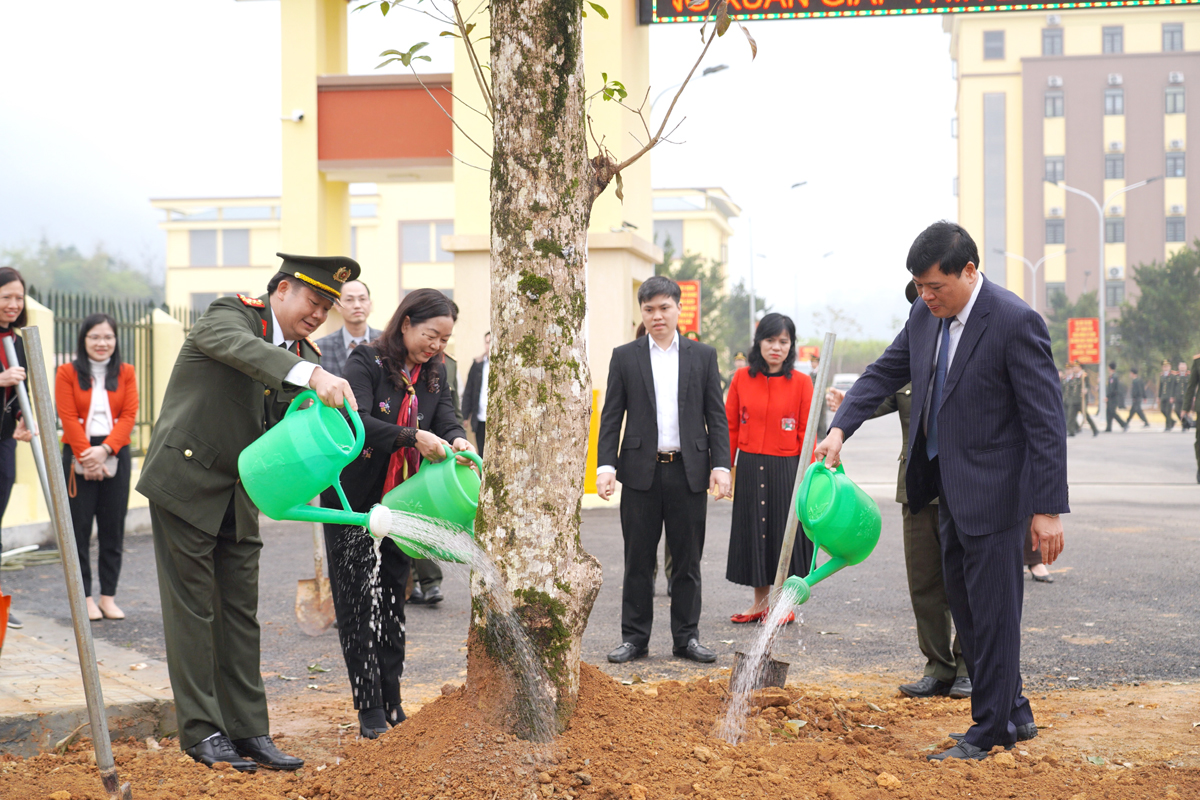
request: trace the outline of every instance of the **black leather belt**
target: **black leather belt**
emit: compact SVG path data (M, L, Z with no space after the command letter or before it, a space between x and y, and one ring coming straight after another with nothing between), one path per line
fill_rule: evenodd
M682 451L659 451L657 454L657 463L671 463L682 458Z

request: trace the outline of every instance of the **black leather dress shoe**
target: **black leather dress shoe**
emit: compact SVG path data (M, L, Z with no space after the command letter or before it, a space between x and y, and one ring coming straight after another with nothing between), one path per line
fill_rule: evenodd
M387 732L388 728L384 708L367 708L359 711L358 716L360 727L360 736L367 739L375 739L382 734Z
M433 586L423 592L424 598L424 604L429 605L433 605L441 602L444 600L444 596L438 586Z
M931 676L926 676L916 682L899 686L899 690L908 697L921 698L939 696L947 696L950 692L952 684L940 681Z
M425 599L424 594L419 584L414 584L412 591L406 602L409 605L421 605L425 604Z
M953 759L982 761L990 755L990 751L982 749L965 741L960 741L953 747L940 753L934 754L927 756L928 761L939 761Z
M1027 741L1037 737L1038 733L1038 729L1036 723L1030 723L1025 725L1017 726L1016 730L1017 742ZM966 733L951 733L947 736L957 742L961 742L965 737Z
M633 660L648 656L648 647L639 648L631 643L625 642L608 654L607 658L610 663L626 663Z
M257 764L240 756L231 741L223 734L218 734L184 750L194 760L211 768L216 762L224 762L240 772L256 772Z
M264 735L244 739L234 740L233 744L238 754L266 768L279 770L292 771L300 768L305 764L302 759L285 754L278 749L269 735Z
M702 663L711 663L716 661L717 655L714 651L700 644L698 640L693 638L689 640L686 646L681 648L676 646L673 650L673 654L678 657L687 659Z
M972 697L972 684L970 678L965 676L956 677L947 695L953 699L963 699Z

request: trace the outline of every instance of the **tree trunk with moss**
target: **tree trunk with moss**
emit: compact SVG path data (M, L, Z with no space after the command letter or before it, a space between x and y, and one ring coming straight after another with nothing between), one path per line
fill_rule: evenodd
M597 184L586 151L581 0L502 1L491 4L491 71L495 113L491 178L491 327L493 336L488 391L488 440L485 475L476 528L479 541L498 563L526 629L554 686L560 728L569 718L578 695L581 639L602 578L599 562L581 548L579 531L591 405L591 386L585 333L587 229ZM489 689L499 707L515 696L512 681L498 680L512 665L497 664L489 620L477 602L468 647L468 680Z

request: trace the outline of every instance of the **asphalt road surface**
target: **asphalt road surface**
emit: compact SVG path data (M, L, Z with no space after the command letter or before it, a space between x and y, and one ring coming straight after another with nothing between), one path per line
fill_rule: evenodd
M1039 688L1104 685L1145 680L1200 681L1200 644L1193 620L1200 615L1196 568L1200 563L1200 486L1196 485L1191 435L1142 429L1139 422L1129 433L1082 435L1069 440L1072 513L1064 518L1067 549L1052 569L1055 584L1025 582L1023 669L1027 685ZM883 674L902 682L920 677L922 667L906 586L899 507L894 498L900 426L894 416L867 423L845 446L846 472L876 498L883 513L883 533L875 553L863 564L846 569L815 587L801 619L784 634L775 656L790 662L793 679L834 680L842 673ZM299 523L268 523L264 529L260 600L264 673L271 696L279 698L315 685L327 690L347 687L336 631L311 638L301 633L294 619L296 581L312 576L311 528ZM618 667L606 663L605 654L619 643L622 545L617 508L584 511L583 545L603 562L605 580L584 639L583 656L615 676L651 680L689 675L709 668L672 658L665 579L659 574L651 657ZM469 608L464 569L448 568L442 605L408 608L409 649L403 695L420 701L445 683L463 681ZM728 617L749 604L750 590L724 581L731 504L710 500L707 540L703 563L704 608L700 629L702 641L719 652L718 667L731 667L734 652L746 649L758 626L732 625ZM118 600L129 618L93 624L95 635L153 658L165 657L152 543L148 535L127 536ZM49 616L69 624L61 566L53 565L2 573L4 590L14 595L14 612Z

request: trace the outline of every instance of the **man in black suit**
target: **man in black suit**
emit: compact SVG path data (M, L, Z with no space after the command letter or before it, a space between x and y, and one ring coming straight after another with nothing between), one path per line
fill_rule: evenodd
M977 269L978 252L968 233L958 224L939 221L922 233L909 251L907 267L924 303L915 303L904 328L881 357L868 368L849 391L816 455L832 466L839 464L842 442L873 414L882 399L912 381L914 418L909 434L906 487L911 510L917 513L937 496L943 571L948 599L972 682L972 726L953 747L929 759L949 758L983 760L994 745L1009 747L1038 733L1020 676L1020 628L1023 593L1023 547L1028 532L1046 564L1052 564L1062 550L1063 530L1059 514L1068 512L1065 416L1045 321L1014 294L986 280Z
M481 457L484 452L486 425L488 373L490 354L491 333L487 332L484 336L485 352L473 362L469 370L462 398L462 417L471 427L475 434L478 453Z
M705 537L707 489L720 499L730 494L730 462L729 439L715 348L677 335L681 293L678 284L663 276L653 276L639 287L638 298L647 335L613 350L599 433L597 491L605 501L613 495L617 479L622 482L621 516L625 561L622 615L622 644L608 655L609 662L624 663L647 655L653 617L653 574L658 543L665 524L667 545L672 557L671 625L675 656L706 663L716 661L716 653L699 643L698 624L701 611L700 563ZM618 449L623 418L626 428Z
M1116 362L1109 362L1109 371L1110 371L1106 388L1106 432L1112 432L1112 424L1114 420L1127 432L1129 423L1121 419L1118 409L1123 406L1123 390L1117 370Z
M316 344L321 354L321 367L340 378L350 351L360 344L367 343L379 337L382 332L369 326L367 320L373 308L369 287L362 280L346 281L343 286L339 309L344 322L343 327L317 340Z

